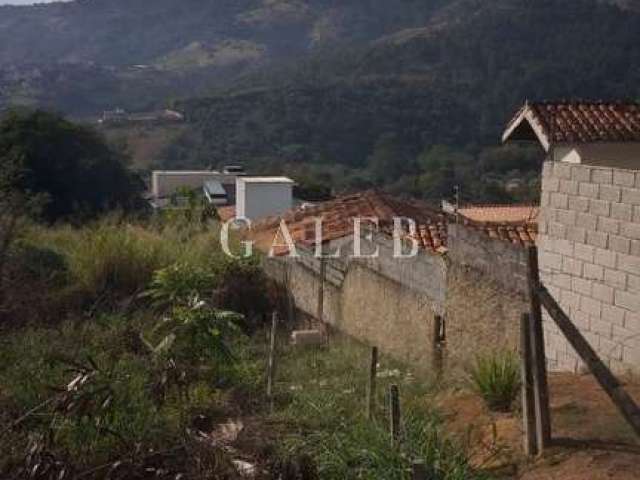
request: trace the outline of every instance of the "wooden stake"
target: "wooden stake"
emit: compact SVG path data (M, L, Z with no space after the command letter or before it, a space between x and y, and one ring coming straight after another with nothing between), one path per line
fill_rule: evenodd
M535 402L537 447L537 453L542 454L545 448L551 443L551 427L547 375L546 360L542 314L539 298L537 292L540 282L539 275L538 254L536 246L530 246L528 250L528 284L531 312L530 323L531 351L533 360L532 365L534 398Z
M432 345L433 351L433 367L438 377L442 374L443 364L443 320L441 316L434 316L433 333L433 341Z
M319 322L324 322L324 285L326 273L326 262L323 256L319 258L320 266L320 276L318 286L317 309L316 315Z
M533 364L531 348L530 314L524 313L521 319L521 338L520 342L521 358L522 407L523 433L523 446L526 455L533 456L537 454L537 441L536 428L535 405L533 386Z
M369 376L367 388L367 417L370 421L374 418L375 408L376 386L377 369L378 359L378 347L372 347L371 351L371 355L369 372Z
M595 351L548 291L544 286L540 285L538 292L540 298L546 309L566 338L588 367L600 385L611 399L626 420L638 436L640 436L640 409L618 380L601 360Z
M392 446L397 445L400 437L400 413L399 390L397 385L394 384L389 387L390 415L390 426L391 440Z
M272 315L272 322L271 329L267 371L267 396L269 400L271 409L273 410L273 390L275 375L275 360L276 338L278 319L277 312L274 311Z

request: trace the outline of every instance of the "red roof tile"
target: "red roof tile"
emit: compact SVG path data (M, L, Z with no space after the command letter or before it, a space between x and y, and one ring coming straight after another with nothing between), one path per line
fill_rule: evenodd
M419 241L420 247L428 251L441 254L447 252L447 223L455 221L453 217L416 200L401 200L382 192L371 190L360 193L341 197L312 206L303 207L287 212L281 217L272 217L256 222L248 235L255 241L258 247L267 250L271 247L274 237L278 230L281 219L284 219L294 242L309 246L315 245L315 218L322 218L322 242L350 236L353 232L353 218L375 217L379 219L381 231L388 233L392 232L394 217L403 217L413 219L418 226L415 238ZM479 210L489 211L494 210L494 214L485 217L496 221L476 221L472 218L462 217L461 223L467 226L484 232L487 236L523 246L535 243L537 226L533 217L526 216L522 213L525 209L530 213L536 209L532 207L517 206L501 207L495 206L485 207L465 207L472 211ZM289 253L285 248L280 248L274 253L283 255ZM279 238L278 243L284 243L284 239ZM502 214L497 213L501 208Z
M550 102L528 103L516 114L509 124L503 138L503 142L510 139L519 140L533 140L531 130L548 149L548 144L557 143L625 142L640 142L640 104L634 102L564 101L562 102ZM522 129L523 121L529 122L530 130Z
M302 207L288 212L281 217L271 217L258 222L253 225L251 236L257 240L268 240L264 245L270 245L281 219L285 220L292 237L295 242L310 246L316 244L315 231L315 218L322 218L322 242L345 237L353 233L354 225L354 218L374 217L379 219L380 228L384 231L391 231L394 217L404 217L413 219L421 226L419 238L421 247L428 250L441 251L446 242L446 220L444 214L419 202L413 201L401 201L381 192L371 190L360 193L341 197L312 206ZM364 220L363 227L367 227Z

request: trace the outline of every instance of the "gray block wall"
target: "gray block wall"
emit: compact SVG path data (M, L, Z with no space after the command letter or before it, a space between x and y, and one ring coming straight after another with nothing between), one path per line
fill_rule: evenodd
M556 162L546 162L543 169L540 224L538 241L541 277L546 286L603 359L616 371L640 371L640 171L598 167ZM578 371L582 368L581 361L550 318L545 317L545 339L548 362L551 369Z
M460 267L470 267L508 291L528 296L527 277L527 249L521 245L508 242L501 239L489 238L485 232L462 224L448 224L448 258Z

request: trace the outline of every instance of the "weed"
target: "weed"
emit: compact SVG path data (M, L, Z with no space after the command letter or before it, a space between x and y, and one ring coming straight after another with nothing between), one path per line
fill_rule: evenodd
M510 351L498 351L487 354L478 355L471 370L471 378L476 389L483 398L488 408L493 411L506 412L510 411L513 403L519 393L520 385L520 365L518 356Z

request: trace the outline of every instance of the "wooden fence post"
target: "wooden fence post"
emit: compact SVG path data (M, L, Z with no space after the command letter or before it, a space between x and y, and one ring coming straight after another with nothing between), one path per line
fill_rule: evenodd
M271 409L273 409L273 392L275 373L275 361L276 339L278 319L277 312L274 311L272 315L272 320L270 336L270 342L268 358L267 375L267 396L269 400Z
M537 454L537 442L535 408L535 403L533 387L533 365L531 347L530 317L528 313L524 313L521 318L521 337L520 342L521 364L522 403L523 437L523 446L526 455L533 456Z
M367 388L367 417L370 421L373 419L375 410L377 366L378 362L378 347L372 347L371 351L371 355L369 372L369 376Z
M434 315L433 332L433 340L432 344L433 354L433 367L438 377L442 374L443 366L443 328L444 326L442 317L438 315Z
M397 445L400 437L400 413L399 390L397 385L393 384L389 388L390 416L390 426L391 440L392 446Z
M540 284L539 274L538 253L536 246L529 246L528 251L528 286L531 311L530 324L533 382L533 389L535 402L537 447L537 453L542 454L545 448L551 443L551 426L545 348L542 314L540 302L537 291Z
M588 367L600 385L638 436L640 436L640 409L618 380L601 360L595 351L548 291L544 286L539 285L538 295L546 309L565 337Z

